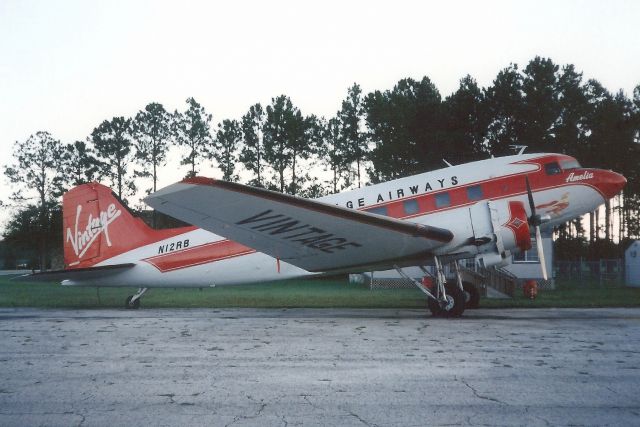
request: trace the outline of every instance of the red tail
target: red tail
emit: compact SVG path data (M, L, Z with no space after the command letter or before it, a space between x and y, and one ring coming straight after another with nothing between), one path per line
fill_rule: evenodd
M134 217L131 213L117 198L109 188L94 182L77 186L63 195L63 203L64 260L66 268L80 268L89 267L136 248L184 232L186 229L155 230L146 225L140 218Z

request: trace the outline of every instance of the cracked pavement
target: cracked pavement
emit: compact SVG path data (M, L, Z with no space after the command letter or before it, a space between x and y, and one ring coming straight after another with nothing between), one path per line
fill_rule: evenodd
M463 319L434 319L417 310L303 309L238 309L68 310L0 309L0 425L102 426L117 425L323 426L524 425L640 425L640 309L536 309L467 311Z

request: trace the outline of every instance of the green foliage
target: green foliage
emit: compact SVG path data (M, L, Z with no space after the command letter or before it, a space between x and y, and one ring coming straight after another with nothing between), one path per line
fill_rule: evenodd
M589 246L585 238L579 237L564 236L555 240L554 245L554 257L557 259L567 261L575 261L588 258L589 252Z
M238 148L243 136L240 124L235 120L225 120L218 125L218 129L211 152L211 156L217 161L219 167L223 173L223 180L230 181L238 181L238 175L234 174Z
M193 98L186 99L189 108L183 113L176 111L174 114L173 128L178 145L186 148L186 153L181 160L181 165L190 165L191 169L186 176L191 178L197 174L196 166L200 158L208 155L208 147L212 140L210 128L210 123L212 119L212 115L206 113L205 109Z
M523 102L522 85L522 77L516 64L511 64L510 66L500 71L494 81L492 86L487 89L485 94L486 100L486 107L488 116L487 139L488 147L493 155L503 155L511 153L510 146L520 144L518 137L521 126L520 119Z
M394 86L393 90L384 92L376 91L366 96L364 102L364 109L366 113L366 121L371 139L374 144L370 157L372 164L369 174L373 182L378 182L427 171L440 165L446 151L443 135L443 118L440 94L435 85L425 76L420 82L409 78L401 80Z
M447 124L446 130L447 148L446 158L457 163L463 163L488 157L489 150L485 143L487 130L488 120L484 107L485 95L471 76L467 75L460 82L458 90L444 101L443 109Z
M65 151L63 155L63 167L66 183L70 187L93 181L99 178L101 164L95 156L95 150L85 142L80 140L67 144L64 147Z
M63 167L64 148L59 140L55 139L47 132L40 131L23 142L15 142L13 155L15 162L12 166L5 167L5 175L14 186L15 190L11 197L13 201L21 204L33 198L37 201L24 206L8 225L8 234L4 237L26 236L19 233L21 229L29 234L27 241L38 254L40 268L44 268L47 263L47 248L53 243L48 232L51 226L52 209L55 205L56 198L62 193L65 177Z
M250 181L250 185L254 185L259 187L263 187L264 161L264 149L262 139L262 129L265 119L265 113L260 103L258 103L249 107L249 110L242 118L243 145L239 157L239 159L247 170L251 172L255 175L254 179Z
M31 204L18 209L8 222L3 235L5 244L15 253L28 258L28 268L50 268L54 257L61 256L63 242L62 221L62 210L60 205L52 201L47 201L44 207ZM13 269L16 265L8 265Z
M100 167L100 174L105 177L109 178L116 193L121 199L134 194L136 190L136 186L130 168L134 161L134 155L132 141L132 134L131 120L123 117L114 117L111 121L105 120L97 127L93 131L91 135L95 149L101 160Z
M64 181L63 164L64 148L59 140L55 139L48 132L40 131L31 136L25 141L15 143L13 153L14 163L10 166L5 166L4 172L10 183L15 184L11 199L17 202L22 202L30 199L35 195L41 208L47 202L53 200L62 193Z
M522 104L518 110L519 118L519 125L518 144L527 145L532 152L555 152L555 127L559 120L560 111L559 99L561 95L557 87L558 78L557 73L560 68L549 59L535 57L525 68L522 74Z
M145 108L137 113L132 125L133 136L136 142L136 161L143 168L135 173L139 176L152 178L152 187L147 193L156 191L157 181L157 167L165 165L169 143L173 136L172 122L173 116L165 110L162 104L156 103L149 103ZM151 172L147 169L151 165Z
M319 134L316 116L304 117L298 108L294 107L289 97L282 95L272 100L272 104L266 108L266 118L263 128L264 160L271 165L275 172L275 180L278 191L293 194L298 193L304 183L304 177L298 174L298 168L301 160L305 160L315 153Z
M330 185L332 193L336 193L345 188L351 186L351 170L352 158L349 154L349 148L343 133L344 128L339 117L328 119L328 121L323 119L318 122L321 132L321 140L323 141L318 148L318 153L325 166L325 170L330 170L332 175Z
M359 85L355 83L348 90L347 98L342 101L341 109L338 113L339 124L341 125L340 134L341 141L339 145L343 148L342 155L344 158L343 162L350 167L355 163L355 178L358 188L363 184L361 174L361 168L369 152L367 136L362 130L362 125L364 112L364 108L362 96L362 91Z

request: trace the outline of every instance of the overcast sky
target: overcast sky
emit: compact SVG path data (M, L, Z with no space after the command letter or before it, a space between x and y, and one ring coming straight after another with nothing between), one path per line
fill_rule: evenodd
M0 166L7 163L13 143L43 129L65 142L86 138L102 120L121 115L131 116L151 101L162 102L168 110L183 109L186 97L193 96L214 116L215 123L226 118L238 118L256 101L267 105L272 97L286 93L304 114L334 115L349 86L357 81L365 92L390 88L401 78L429 76L445 97L456 89L460 78L469 73L483 86L489 85L499 70L514 62L523 66L536 55L549 57L559 64L572 63L588 78L596 78L611 91L624 90L629 96L640 81L640 1L445 1L441 2L411 1L255 1L198 2L194 1L42 1L0 0L0 151ZM167 185L185 174L184 171L164 171L160 184ZM0 200L7 200L11 188L0 178Z

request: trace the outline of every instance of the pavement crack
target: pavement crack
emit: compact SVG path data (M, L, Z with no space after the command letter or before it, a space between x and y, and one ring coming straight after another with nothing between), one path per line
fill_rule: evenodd
M613 389L609 386L605 386L606 389L611 392L615 394L620 394L615 390Z
M263 412L267 405L263 400L258 401L251 396L247 395L247 399L254 403L259 404L260 406L255 414L247 416L234 416L233 421L225 425L225 427L228 427L236 423L241 420L249 420L258 418Z
M357 414L349 410L346 410L347 413L351 416L355 418L359 421L365 425L369 427L377 427L377 425L376 424L372 424L362 418Z
M466 381L460 377L459 381L461 382L470 389L477 398L490 401L504 405L508 405L506 403L499 400L498 399L483 395L479 394L477 390Z

